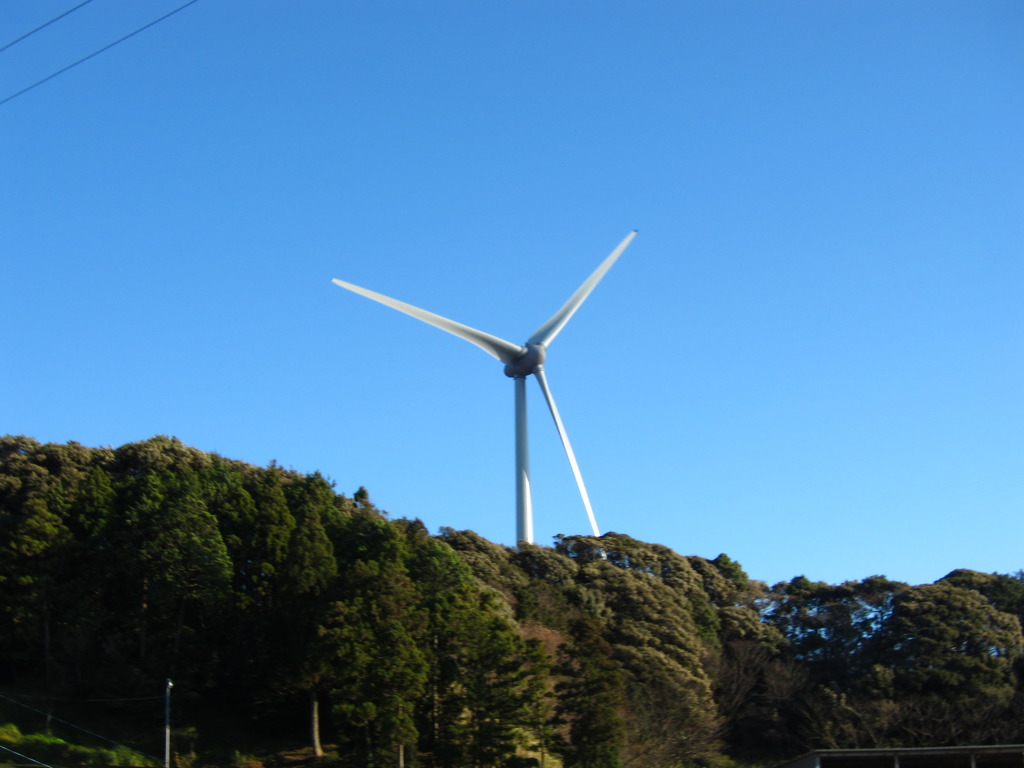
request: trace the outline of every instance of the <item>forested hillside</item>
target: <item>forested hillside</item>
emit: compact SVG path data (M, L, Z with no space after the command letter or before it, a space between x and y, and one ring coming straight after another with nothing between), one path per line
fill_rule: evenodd
M322 746L333 766L482 768L538 765L595 768L760 765L817 747L925 745L1024 741L1021 616L1024 612L1023 576L956 571L934 584L911 586L876 576L835 586L800 577L771 587L752 579L724 553L711 561L619 535L563 537L554 547L499 547L466 530L431 534L416 520L386 518L361 488L351 498L337 494L326 479L272 466L261 468L200 451L163 436L113 449L42 443L10 435L0 442L0 720L30 730L33 712L62 712L118 724L138 748L158 754L165 679L174 680L174 751L181 766L240 762L223 748L229 736L244 753Z

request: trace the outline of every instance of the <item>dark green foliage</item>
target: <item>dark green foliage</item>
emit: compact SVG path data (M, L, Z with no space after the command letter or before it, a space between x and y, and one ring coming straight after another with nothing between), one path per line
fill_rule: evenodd
M1014 709L1019 682L1016 671L1023 650L1020 623L1015 615L1001 612L978 591L956 585L968 581L967 572L954 572L959 575L930 585L910 586L876 577L840 585L814 584L801 577L775 587L767 617L791 642L780 654L800 665L803 675L790 698L804 702L804 707L789 708L786 718L790 724L788 744L829 748L844 747L921 746L1017 740L1021 736ZM776 716L781 716L787 704L781 703ZM991 584L997 580L971 579Z
M469 531L444 530L433 538L417 520L388 520L362 487L350 498L338 494L322 476L243 464L160 437L112 449L38 443L29 437L0 437L0 687L70 700L159 695L168 676L174 679L176 729L191 734L185 752L210 750L205 734L236 730L249 739L324 742L338 767L406 765L410 768L509 768L562 762L565 766L671 768L722 763L725 754L762 763L817 747L927 745L1024 740L1023 640L1024 576L955 571L933 585L909 586L877 576L834 586L800 577L768 589L723 553L711 561L619 535L559 537L555 547L503 548ZM88 706L123 720L159 718L159 712L115 704Z
M325 641L321 647L335 660L335 676L331 692L345 752L359 765L374 766L390 764L391 758L398 748L416 744L418 736L414 723L415 702L423 695L427 680L428 665L422 640L427 618L418 604L415 588L401 562L401 553L384 549L381 559L358 561L345 577L344 601L336 602L324 628Z
M130 696L160 691L165 677L175 678L175 719L181 724L221 723L228 711L240 719L277 724L283 711L294 710L289 720L301 721L313 701L321 703L323 740L337 746L341 765L393 765L400 749L408 766L505 766L543 738L548 723L538 721L548 677L544 656L519 633L504 598L481 584L446 542L430 537L418 521L387 521L362 488L350 499L338 495L319 474L303 476L275 465L262 469L195 450L162 436L114 450L40 444L28 438L0 438L0 684L49 681L46 692L63 697Z
M964 569L958 569L945 576L940 582L950 583L954 586L977 591L997 610L1014 615L1024 623L1024 571L1018 571L1014 574L987 574Z
M566 768L621 768L626 741L625 711L627 703L624 673L614 658L612 646L604 639L601 626L593 619L578 619L570 629L570 641L562 647L557 671L565 678L556 687L558 698L557 713L560 721L567 726L567 737L560 749Z
M892 685L896 690L910 695L968 697L977 697L995 704L1012 694L1014 682L1012 670L1014 661L1021 656L1021 625L1015 616L1001 612L989 605L979 593L957 587L947 582L908 588L897 595L889 625L882 633L881 661L893 672Z

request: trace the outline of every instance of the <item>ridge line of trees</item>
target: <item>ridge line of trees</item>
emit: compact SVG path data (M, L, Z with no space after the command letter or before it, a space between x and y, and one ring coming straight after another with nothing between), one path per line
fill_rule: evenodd
M344 497L319 473L304 475L276 465L262 468L203 452L162 436L112 449L40 443L24 436L0 437L0 690L79 698L146 694L175 679L175 719L190 738L179 762L218 762L203 734L228 728L282 743L307 742L318 755L328 746L340 768L348 766L665 768L754 764L816 748L936 745L1024 741L1023 576L957 570L934 584L911 586L876 576L838 586L797 578L768 588L723 554L710 561L616 534L559 537L554 547L503 548L467 531L444 530L432 537L418 520L390 519L375 507L365 489ZM128 720L142 713L112 704ZM17 719L0 704L0 723Z

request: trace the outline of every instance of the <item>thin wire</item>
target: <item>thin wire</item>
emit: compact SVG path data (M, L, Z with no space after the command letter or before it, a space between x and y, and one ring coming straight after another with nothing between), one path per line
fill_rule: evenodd
M22 699L37 700L53 702L87 703L104 702L110 703L115 702L123 702L146 701L155 700L164 698L163 694L155 696L120 698L95 698L91 699L73 698L57 698L50 696L43 696L19 694Z
M54 767L30 757L17 752L5 746L0 745L0 749L3 749L18 757L40 765L45 766L45 768L54 768Z
M4 51L39 31L61 19L91 2L93 0L83 0L85 1L36 28L0 48L0 54Z
M84 57L23 89L1 100L0 106L60 75L78 65L102 53L177 13L198 1L199 0L190 0L181 6L96 51Z
M149 754L133 748L109 738L51 714L35 708L17 700L0 693L0 698L56 721L112 744L124 748L142 756L160 762L161 758Z

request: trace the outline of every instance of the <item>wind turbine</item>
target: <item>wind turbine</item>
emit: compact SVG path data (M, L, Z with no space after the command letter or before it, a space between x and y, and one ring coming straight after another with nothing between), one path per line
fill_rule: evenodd
M398 300L338 279L332 279L338 286L390 307L470 342L505 364L504 373L515 381L516 542L534 543L528 452L525 378L532 374L537 379L558 431L595 537L600 535L589 497L567 434L546 378L543 367L548 347L565 325L630 243L638 232L633 229L555 314L536 330L523 345L516 344Z

